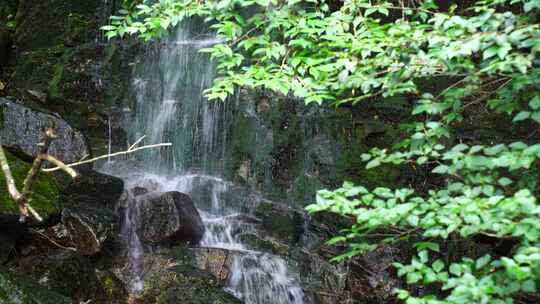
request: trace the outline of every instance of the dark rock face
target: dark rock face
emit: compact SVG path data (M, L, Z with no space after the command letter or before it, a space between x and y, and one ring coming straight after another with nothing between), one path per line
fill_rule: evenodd
M62 192L60 198L61 204L67 207L77 205L75 206L96 207L114 209L116 203L121 196L124 190L124 183L122 179L92 170L82 169L76 169L80 175L78 179L72 181Z
M67 231L70 242L77 250L80 254L89 256L94 255L100 252L105 241L114 234L115 226L115 221L114 214L107 210L101 210L97 208L65 208L62 212L62 223Z
M27 228L26 224L19 222L20 215L10 214L0 214L0 264L7 260L9 256L15 249L15 245L18 239L27 233Z
M138 207L140 211L140 226L138 230L142 239L151 243L169 243L173 244L180 243L198 244L204 233L204 227L200 216L191 199L188 195L178 192L171 191L159 194L152 193L143 197L139 196Z
M71 182L62 193L60 197L60 204L64 206L61 216L61 221L66 230L69 241L77 250L80 253L84 255L94 255L100 252L105 242L115 236L115 232L118 231L118 221L114 209L117 202L124 190L123 181L115 177L104 174L91 170L79 170L80 175L79 178Z
M42 142L46 129L50 127L54 128L58 138L53 141L50 146L49 153L59 159L66 163L74 162L89 154L89 150L82 134L69 126L64 120L52 115L36 111L4 98L0 98L0 140L5 147L22 153L30 158L34 158L38 152L38 143Z
M36 281L24 276L19 275L0 267L0 303L7 304L72 304L75 302L42 286Z
M7 63L11 49L12 41L10 33L6 30L1 27L0 28L0 72L2 72L2 67Z

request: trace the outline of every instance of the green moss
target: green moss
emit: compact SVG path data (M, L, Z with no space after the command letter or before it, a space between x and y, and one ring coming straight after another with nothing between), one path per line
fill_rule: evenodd
M44 173L40 173L33 186L33 194L31 200L31 204L42 217L57 211L56 203L60 190L59 186L54 177L50 174ZM6 153L11 170L19 190L22 190L22 183L27 173L31 166L31 164L23 161L6 151ZM15 202L10 197L7 191L0 191L0 213L18 213L18 208ZM0 184L3 190L5 188L5 179L2 173L0 175Z
M92 30L95 26L90 19L86 17L79 14L73 13L69 13L66 24L66 35L64 38L66 42L71 43L81 43L87 40Z
M36 282L31 279L19 274L13 273L0 267L0 303L7 304L63 304L74 303L71 300L49 290L41 286Z
M198 270L187 266L184 267L180 266L174 269L163 271L151 278L147 279L145 288L141 296L137 299L137 303L148 304L171 304L175 303L196 304L231 304L240 303L237 299L224 292L214 279L205 275Z

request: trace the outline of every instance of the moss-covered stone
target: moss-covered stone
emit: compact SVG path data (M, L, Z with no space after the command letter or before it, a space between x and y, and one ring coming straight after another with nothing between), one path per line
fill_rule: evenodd
M114 304L120 304L127 303L128 298L128 294L122 282L112 273L108 271L97 272L98 277L105 292L105 298L107 299L107 303Z
M151 269L146 270L145 284L142 293L134 299L134 304L174 304L178 303L191 304L239 304L240 301L223 291L221 283L211 272L209 269L203 270L195 267L195 265L200 268L199 261L203 257L182 247L176 247L153 257L151 263L144 263L147 265L153 265ZM220 267L225 267L222 263ZM216 261L212 258L212 262Z
M55 179L53 175L41 172L35 181L33 187L33 191L31 199L31 204L41 216L46 216L58 212L56 204L60 191L60 187ZM28 170L31 168L31 164L21 160L12 154L6 151L6 155L14 178L19 189L22 190L22 183L27 174ZM5 178L3 174L0 174L0 184L3 189L0 192L0 213L19 213L18 208L16 203L11 198L5 189Z
M67 298L39 285L39 283L29 278L12 272L4 268L0 267L0 303L7 304L74 304L75 302Z
M97 277L95 270L89 258L70 252L66 252L52 256L30 256L18 259L10 268L18 273L26 275L37 281L43 286L54 292L75 300L78 302L87 302L90 300L94 303L106 303L105 291Z

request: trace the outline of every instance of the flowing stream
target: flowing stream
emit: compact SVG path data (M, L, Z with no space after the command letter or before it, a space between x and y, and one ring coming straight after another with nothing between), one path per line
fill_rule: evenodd
M298 275L290 272L285 261L279 257L266 253L249 250L239 238L239 234L253 229L249 223L237 220L242 216L241 200L229 199L239 191L225 176L231 156L227 133L235 107L239 101L234 99L224 103L204 100L202 92L211 85L214 78L214 67L206 54L199 53L199 49L220 42L201 31L202 26L195 21L183 25L167 40L149 47L144 62L138 65L133 82L133 95L136 100L134 112L128 123L129 136L132 141L146 135L145 144L171 142L174 147L146 151L139 155L144 168L144 175L126 179L128 187L148 180L160 191L178 191L190 194L201 213L206 230L200 245L228 249L242 252L234 261L226 290L247 304L300 304L308 302L298 281ZM143 249L133 228L138 215L135 198L126 209L123 232L129 248L129 258L133 260L134 283L132 289L136 291L142 288L144 279L138 272Z

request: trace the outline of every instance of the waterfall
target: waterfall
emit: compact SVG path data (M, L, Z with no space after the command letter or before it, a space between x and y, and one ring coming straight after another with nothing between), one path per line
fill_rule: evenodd
M233 98L226 102L210 102L203 97L203 90L210 87L215 76L214 65L206 54L200 53L200 49L219 42L206 32L201 23L191 21L179 26L174 35L149 47L143 63L137 66L132 84L134 101L134 110L128 121L129 138L133 141L146 134L146 143L172 142L173 149L149 150L138 155L146 173L143 178L157 182L160 191L178 191L190 194L200 211L206 230L201 246L224 248L245 253L235 258L226 290L247 304L302 304L306 302L297 274L290 273L285 260L275 255L247 250L237 235L252 229L251 225L241 220L241 202L227 203L223 196L238 192L233 183L227 181L227 163L232 159L227 136L239 100ZM141 249L134 229L125 226L123 231L130 247L130 258L138 259ZM125 225L132 225L138 209L135 200L127 207ZM138 262L133 262L132 268L137 272ZM137 274L135 284L144 279ZM141 288L138 284L131 289Z

